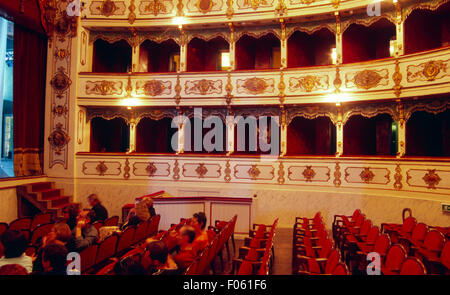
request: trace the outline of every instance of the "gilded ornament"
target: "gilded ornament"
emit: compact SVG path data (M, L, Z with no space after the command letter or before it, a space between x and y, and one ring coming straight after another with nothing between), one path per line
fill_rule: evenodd
M113 1L109 0L104 0L101 5L101 6L97 8L100 11L101 15L108 17L114 14L116 10L120 9L115 5L115 4Z
M401 173L402 171L399 164L397 164L395 170L394 180L395 180L394 184L394 188L397 190L398 190L402 189L403 185L402 184L402 175Z
M224 169L225 174L224 179L226 183L227 181L227 183L231 181L231 171L230 164L229 160L227 160L225 166L225 171Z
M436 172L436 169L431 169L433 170L428 170L428 171L424 176L422 179L423 179L428 186L429 189L436 189L436 187L442 179L440 177Z
M70 138L64 130L62 130L62 126L59 122L55 128L50 134L48 138L49 143L52 148L53 149L54 149L56 154L60 156L61 152L68 143L70 140Z
M250 177L254 180L258 179L257 178L260 174L261 173L257 166L258 165L252 165L247 172Z
M378 86L378 85L383 78L382 76L375 71L371 70L365 70L355 74L353 81L354 84L359 88L361 88L367 90L374 87Z
M196 5L197 9L204 14L205 14L211 11L213 6L216 4L211 0L197 0Z
M128 157L125 161L124 172L124 179L128 180L130 177L130 163Z
M255 78L250 78L246 80L245 81L243 85L244 88L252 94L256 95L259 94L263 93L266 90L268 86L267 82L263 79L254 77Z
M105 161L99 161L99 164L96 166L96 170L99 174L99 176L104 176L106 172L108 169L109 168L105 165Z
M336 162L334 176L333 184L337 187L341 185L341 175L339 162Z
M306 166L306 167L302 173L302 174L304 177L306 182L312 182L312 180L316 174L314 170L313 171L312 166Z
M365 167L361 172L359 176L360 176L361 180L362 180L366 183L370 183L373 179L375 175L374 174L370 169L370 168Z
M195 170L197 174L200 177L198 178L202 178L207 174L208 170L204 164L205 163L200 163L196 169L197 170Z

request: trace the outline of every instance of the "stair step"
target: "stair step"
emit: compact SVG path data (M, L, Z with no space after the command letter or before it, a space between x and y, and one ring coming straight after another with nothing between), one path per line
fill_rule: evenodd
M56 197L61 195L61 189L48 189L50 190L46 190L40 191L42 198L43 199L45 200L50 198L52 197Z
M52 189L53 182L36 182L38 183L34 183L30 184L33 192L35 191L39 191L48 189Z

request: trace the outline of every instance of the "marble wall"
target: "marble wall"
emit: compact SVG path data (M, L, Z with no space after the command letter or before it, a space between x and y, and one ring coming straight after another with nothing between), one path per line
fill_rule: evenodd
M334 214L342 214L351 215L356 208L360 208L375 225L379 225L383 222L393 222L400 223L402 219L401 215L403 208L411 208L414 216L421 222L431 225L450 226L450 214L446 214L441 211L441 203L449 202L449 195L386 190L369 190L346 188L331 188L292 186L233 184L223 184L188 182L166 182L101 180L82 180L78 179L75 184L76 200L81 203L83 207L87 207L87 196L92 193L96 193L100 196L111 215L121 215L121 208L124 204L133 202L134 198L161 190L165 190L174 196L216 196L239 197L257 197L253 199L252 212L252 221L260 223L271 223L275 218L279 218L280 227L292 227L296 216L312 216L320 210L328 225L332 224Z

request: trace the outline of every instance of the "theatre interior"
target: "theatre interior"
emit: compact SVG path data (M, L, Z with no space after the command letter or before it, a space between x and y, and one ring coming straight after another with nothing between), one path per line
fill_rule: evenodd
M0 274L159 275L450 275L450 0L0 0Z

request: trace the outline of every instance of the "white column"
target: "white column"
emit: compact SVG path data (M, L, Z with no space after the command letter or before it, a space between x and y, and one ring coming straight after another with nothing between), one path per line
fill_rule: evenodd
M340 157L343 153L343 139L344 135L343 128L343 119L341 107L342 106L338 105L338 118L336 126L336 156Z
M336 42L336 52L337 58L336 60L337 64L341 64L343 61L343 55L342 38L343 32L341 32L341 22L339 14L339 12L335 12L336 20L336 38L335 36Z
M226 150L227 148L227 154L230 154L234 152L234 141L235 135L234 137L235 130L234 117L230 111L229 114L226 118L227 135L226 137L227 141L227 145Z
M235 40L234 28L232 23L230 21L229 25L230 31L230 42L229 47L230 65L230 70L235 70L236 68L235 48L236 41Z
M187 42L185 32L181 29L180 28L181 33L181 37L180 56L180 66L179 71L181 72L185 72L187 69Z
M286 32L286 28L285 24L284 19L280 19L281 27L281 31L280 50L280 56L281 60L280 62L280 66L282 69L287 67L287 45Z
M396 51L396 56L403 55L404 53L404 23L402 19L402 10L400 5L397 1L396 6L396 48L395 53Z

